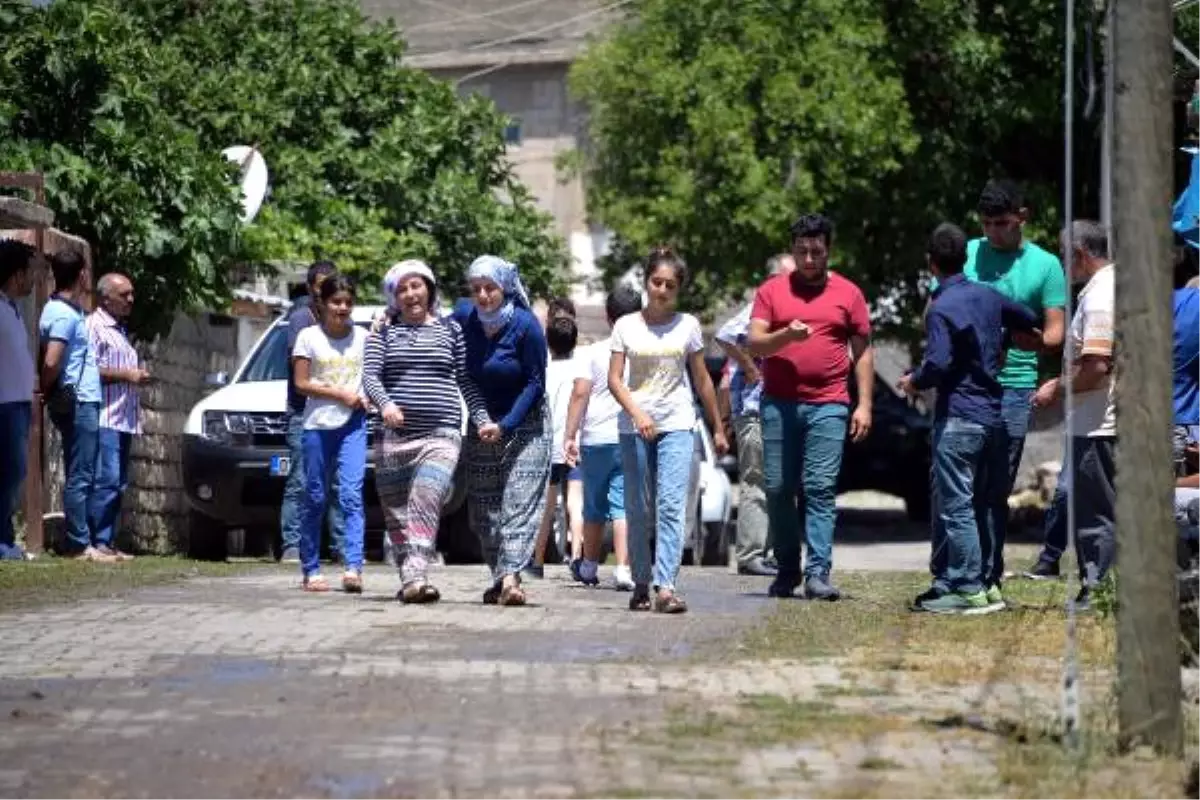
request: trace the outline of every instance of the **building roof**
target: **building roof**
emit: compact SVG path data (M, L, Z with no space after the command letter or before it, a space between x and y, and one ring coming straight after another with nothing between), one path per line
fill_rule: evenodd
M555 63L573 60L583 47L587 37L615 19L628 0L621 2L594 0L362 0L364 14L375 19L393 19L409 44L405 64L422 69L480 68L497 64Z

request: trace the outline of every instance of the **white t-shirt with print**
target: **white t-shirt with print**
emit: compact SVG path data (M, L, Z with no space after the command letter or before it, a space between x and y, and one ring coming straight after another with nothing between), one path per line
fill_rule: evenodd
M1079 295L1078 304L1071 322L1068 339L1068 351L1070 363L1078 363L1079 357L1088 355L1114 357L1115 283L1114 266L1108 265L1094 274ZM1070 435L1078 437L1114 437L1116 433L1115 408L1115 376L1111 374L1102 384L1092 391L1073 394L1073 408L1068 411L1067 430Z
M588 380L591 384L591 391L580 432L580 446L612 445L619 442L618 418L621 412L621 407L608 389L608 374L612 351L610 338L585 347L576 353L576 380ZM625 372L628 379L628 364Z
M547 364L545 384L545 390L551 414L553 433L551 453L553 464L565 463L563 445L569 406L577 367L574 357L563 359L551 359Z
M352 326L352 332L338 339L331 339L320 325L312 325L298 335L292 356L309 359L310 363L310 380L323 386L347 389L361 394L364 345L369 333L358 325ZM339 402L325 398L307 397L304 411L304 430L333 430L344 426L352 416L352 410Z
M689 355L703 350L703 340L700 322L691 314L677 314L666 324L648 326L642 312L623 316L614 326L610 343L611 352L625 352L628 369L626 382L638 407L652 419L659 432L690 430L695 426L696 416L687 365ZM621 433L635 433L632 418L622 411L619 421Z

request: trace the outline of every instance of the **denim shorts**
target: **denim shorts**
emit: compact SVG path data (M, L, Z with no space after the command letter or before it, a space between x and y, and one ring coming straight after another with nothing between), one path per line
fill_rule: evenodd
M601 523L625 519L625 505L624 476L619 443L581 446L579 468L582 473L584 502L583 507L583 520L589 523Z
M549 482L551 486L560 486L573 481L583 481L583 475L580 466L570 467L564 463L552 463Z

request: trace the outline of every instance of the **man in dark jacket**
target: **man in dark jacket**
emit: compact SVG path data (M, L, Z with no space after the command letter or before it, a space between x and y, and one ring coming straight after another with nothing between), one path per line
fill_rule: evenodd
M320 285L328 276L336 272L335 264L327 261L317 261L307 271L307 296L295 298L287 316L287 352L288 374L287 419L287 442L290 452L290 465L281 508L282 562L299 563L300 518L305 490L305 467L302 443L303 433L303 415L306 399L295 387L292 354L297 338L303 330L318 323L319 308L317 304ZM332 549L339 553L344 524L336 502L330 502L328 519L332 538Z

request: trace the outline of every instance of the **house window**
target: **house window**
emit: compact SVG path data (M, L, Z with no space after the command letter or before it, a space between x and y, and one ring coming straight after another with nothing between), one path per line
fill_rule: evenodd
M505 128L504 137L506 145L515 147L521 145L522 139L521 120L512 117Z

